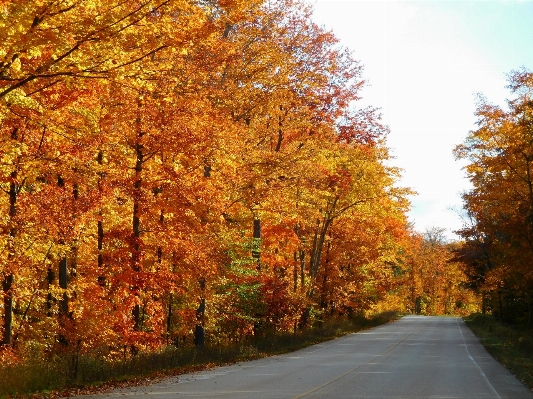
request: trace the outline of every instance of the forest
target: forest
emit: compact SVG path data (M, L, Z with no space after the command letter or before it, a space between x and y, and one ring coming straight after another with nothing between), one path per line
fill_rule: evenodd
M386 141L388 131L377 109L356 107L364 83L362 66L332 33L311 22L311 8L299 0L34 0L0 0L0 270L2 285L0 308L1 357L4 363L68 352L114 359L168 346L221 344L279 332L297 332L328 319L391 309L420 314L467 314L478 308L478 296L528 304L531 279L525 267L532 254L532 207L530 99L514 102L510 114L481 103L479 127L456 154L473 160L469 172L479 188L464 196L474 225L462 232L465 243L447 243L438 227L423 234L414 231L407 218L411 190L397 185L401 171L392 165ZM514 75L513 90L522 95L533 81L528 73ZM492 310L508 316L509 305L493 306Z

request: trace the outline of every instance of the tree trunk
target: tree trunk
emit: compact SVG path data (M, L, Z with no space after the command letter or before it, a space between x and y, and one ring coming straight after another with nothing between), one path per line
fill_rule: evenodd
M254 219L253 222L253 234L252 253L252 257L256 260L257 264L257 269L260 270L261 268L260 252L261 238L261 224L260 219Z
M298 284L298 268L297 264L298 260L298 252L296 251L294 251L293 255L294 259L293 278L293 292L295 293L297 292Z
M326 255L324 265L324 270L322 282L321 296L320 307L323 311L327 309L328 301L328 275L329 269L328 271L329 261L329 255L331 247L331 243L332 242L328 241L326 249Z
M13 274L10 274L6 276L5 275L2 287L3 287L4 299L4 331L2 343L4 345L11 345L12 343L13 306L13 300L12 287L14 282L14 278Z
M169 295L168 307L167 314L166 326L167 334L167 345L169 345L171 337L172 319L172 304L173 296L171 292Z
M142 181L142 175L144 160L144 147L142 143L142 138L144 134L141 128L141 124L140 109L141 105L139 102L139 114L136 121L137 129L137 140L135 144L136 163L135 164L135 177L133 197L133 212L132 221L133 243L131 252L132 270L137 274L140 270L140 237L141 233L140 226L140 208ZM135 330L139 331L141 327L140 310L140 305L138 300L137 300L133 310L134 326ZM140 288L137 275L134 278L133 292L136 297L140 296Z
M157 254L156 252L158 268L160 269L162 264L162 262L163 250L161 246L158 246L157 249ZM164 216L164 210L161 210L160 212L159 223L162 229L163 229L165 217Z
M68 295L66 291L68 287L68 262L66 254L59 262L59 287L64 290L61 298L59 302L59 324L63 329L65 326L65 320L69 315L69 299ZM68 341L64 334L60 332L58 340L61 345L68 346Z
M197 347L203 347L205 343L205 330L204 326L205 306L205 299L201 298L201 303L196 312L197 320L197 324L195 328L194 338L194 342Z
M205 325L204 327L205 318L206 302L204 296L205 287L206 281L203 277L198 280L202 294L202 296L200 300L200 304L196 311L197 322L194 333L194 342L197 347L202 348L205 343Z
M102 221L103 216L101 208L99 214L99 219L97 223L97 239L98 253L97 264L99 273L98 279L98 283L101 287L105 287L106 283L106 280L104 268L103 245L104 236L103 219ZM101 195L103 191L102 182L105 175L101 172L99 176L98 183L98 189ZM97 158L98 163L101 167L103 164L103 151L99 150Z
M196 311L196 316L197 320L194 333L194 342L195 346L199 348L203 348L205 341L205 319L206 302L204 296L205 287L206 281L205 277L200 277L198 281L200 286L200 289L202 293L199 306ZM210 178L212 168L209 162L206 160L204 164L204 178ZM171 325L171 309L172 293L170 296L168 316L167 330L170 331Z
M300 290L304 290L305 284L305 252L301 247L296 251L294 253L294 260L295 264L294 269L294 292L296 292L298 288L298 275L300 272ZM302 239L299 234L299 226L297 223L294 228L294 232L301 241ZM295 206L298 207L298 205Z
M67 271L68 265L67 256L65 255L61 260L59 264L59 285L62 290L67 290L68 286L68 269ZM59 312L60 316L68 316L68 296L66 292L63 292L63 296L60 301Z
M317 220L317 226L314 239L313 246L311 254L310 267L310 275L313 279L317 276L326 235L331 224L332 220L329 216L325 216L322 222L319 220Z
M55 278L55 274L51 267L48 268L47 277L47 289L48 289L46 306L47 312L47 316L50 317L52 316L52 309L54 301L53 294L52 296L51 288L54 282Z
M284 137L283 132L283 119L281 115L279 115L278 118L278 134L277 143L275 148L275 152L279 152L281 148L282 142ZM280 111L284 110L283 109L282 105L280 105Z
M4 272L4 277L2 286L4 301L4 332L2 341L3 345L12 345L13 313L13 294L14 274L9 272ZM7 260L8 267L11 265L15 257L15 243L14 243L17 233L14 222L17 211L16 203L19 190L17 183L17 171L13 171L11 174L10 188L9 193L9 222L10 226L8 236L8 243L7 247L8 251ZM11 137L14 141L18 139L18 128L13 130Z
M102 219L97 222L97 235L98 257L97 262L98 270L100 274L98 277L98 284L103 287L106 285L106 278L104 274L104 259L102 251L103 251L104 232ZM101 213L100 216L101 218Z
M299 250L300 270L300 278L301 290L303 291L305 288L305 251L303 250Z

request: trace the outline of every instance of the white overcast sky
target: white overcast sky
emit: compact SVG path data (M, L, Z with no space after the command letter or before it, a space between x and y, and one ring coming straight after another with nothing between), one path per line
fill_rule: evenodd
M459 229L462 223L457 211L462 205L460 193L469 187L459 163L453 159L452 148L462 142L470 130L475 129L475 93L481 92L493 103L504 105L510 94L506 87L506 73L524 66L533 71L533 0L449 0L445 1L347 0L307 0L314 8L313 20L336 34L342 45L352 50L355 56L364 66L364 79L369 83L362 92L361 106L372 105L382 109L384 120L392 129L387 142L394 158L393 164L404 169L401 185L413 188L419 194L411 198L412 208L409 216L418 231L422 232L431 227L447 228L447 237L456 238L451 231Z

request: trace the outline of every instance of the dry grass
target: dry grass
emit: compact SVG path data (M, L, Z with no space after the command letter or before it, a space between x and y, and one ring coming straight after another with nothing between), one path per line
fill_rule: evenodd
M490 354L506 367L529 387L533 390L533 337L532 330L522 325L513 325L503 324L497 321L490 315L476 313L464 318L464 320L468 326L474 333Z

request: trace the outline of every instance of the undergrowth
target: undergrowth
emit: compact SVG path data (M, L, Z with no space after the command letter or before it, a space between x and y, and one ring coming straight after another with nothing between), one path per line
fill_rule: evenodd
M259 358L277 354L286 353L350 333L373 327L400 318L396 312L385 312L369 318L362 317L332 319L319 326L294 333L286 333L257 337L235 344L211 346L207 345L201 349L190 346L173 347L169 346L157 352L142 352L127 359L110 361L98 356L81 356L77 359L72 356L57 356L45 359L29 359L22 364L7 366L0 365L0 398L26 396L31 395L40 397L57 396L62 391L68 391L72 394L93 392L98 388L120 386L138 383L142 379L150 379L204 369L214 366Z
M499 322L491 315L476 313L463 318L465 322L478 338L490 354L513 373L518 378L524 382L529 388L533 389L533 337L532 330L525 325L513 324L504 324Z

